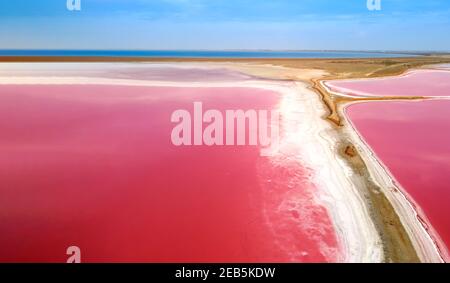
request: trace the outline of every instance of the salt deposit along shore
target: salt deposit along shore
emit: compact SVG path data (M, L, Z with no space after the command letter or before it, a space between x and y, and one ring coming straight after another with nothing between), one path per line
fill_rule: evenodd
M70 241L77 240L88 247L88 261L132 261L169 262L185 261L340 262L381 262L386 260L386 250L379 224L374 220L366 180L368 176L355 174L354 169L340 153L342 133L323 118L327 112L318 95L312 91L307 83L264 79L209 64L170 63L162 64L129 63L73 64L69 63L19 64L0 64L1 130L7 133L0 141L0 152L8 157L0 161L0 166L8 172L0 176L3 186L0 192L10 196L7 203L1 203L2 228L0 261L59 261L57 251ZM252 148L174 148L170 142L170 113L180 107L186 107L196 100L205 101L207 106L215 109L272 107L280 110L282 137L278 151L269 157L262 157ZM383 190L396 209L420 259L424 261L440 261L432 241L418 223L407 201L391 197L388 191ZM389 177L367 151L362 150L363 157L374 181L384 189ZM75 239L64 233L57 238L43 239L29 223L42 226L39 233L59 231L68 221L75 224ZM360 149L364 149L361 138L348 126L345 133ZM21 250L11 235L20 240L26 233L31 249ZM106 226L97 227L95 222L86 221L86 210L93 219L104 219ZM60 206L75 204L80 214L70 213ZM42 259L40 246L53 246ZM176 176L188 176L186 183L175 181ZM84 164L88 167L87 171L77 169ZM21 210L23 203L29 204L26 210ZM54 173L63 174L65 178L55 177ZM54 120L60 120L56 129ZM186 172L186 162L191 168ZM72 203L66 203L69 195Z

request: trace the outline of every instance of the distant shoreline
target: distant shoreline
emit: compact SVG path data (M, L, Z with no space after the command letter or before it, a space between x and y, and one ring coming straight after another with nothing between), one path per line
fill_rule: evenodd
M201 50L104 50L4 50L0 49L0 58L7 57L50 57L61 58L65 57L70 58L93 58L104 58L157 59L217 59L348 59L391 58L399 58L418 57L431 54L430 53L385 51L300 51L288 50L284 51L266 50L229 50L223 51Z
M4 56L0 55L0 62L81 62L156 62L231 62L229 61L237 62L249 62L253 63L265 61L269 62L274 61L316 61L339 60L375 60L398 59L419 58L424 56L397 57L357 58L359 57L351 58L287 58L289 57L281 58L260 58L232 57L214 58L192 57L131 57L109 56Z

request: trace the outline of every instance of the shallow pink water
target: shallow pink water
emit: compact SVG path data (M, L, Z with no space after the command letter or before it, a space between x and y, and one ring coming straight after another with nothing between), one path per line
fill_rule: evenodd
M287 262L336 261L340 254L333 226L325 208L316 202L314 195L317 189L308 179L312 172L295 162L274 165L268 157L260 157L258 146L208 147L174 147L169 136L174 125L170 121L171 113L177 109L192 110L193 101L203 101L204 108L221 110L230 109L273 109L279 101L280 94L265 90L245 88L192 88L105 86L34 86L2 85L0 92L0 261L29 262L65 262L67 247L74 245L81 248L83 262Z
M31 63L25 64L9 64L5 67L0 69L0 75L5 76L19 76L17 77L30 76L63 77L71 76L95 78L93 77L124 79L143 80L169 81L202 82L226 81L231 82L252 79L252 77L246 74L224 68L212 67L196 67L191 64L187 66L181 63L176 66L167 64L131 63L120 63L116 64L106 63L92 63L88 64L82 63Z
M396 179L422 210L447 247L450 247L450 223L448 219L450 212L450 118L449 114L450 106L450 100L434 100L418 102L374 102L351 105L346 111L351 121L367 143L388 168Z
M341 93L356 96L426 96L450 96L450 71L442 70L416 70L404 76L392 77L376 79L358 80L330 81L325 84L332 90Z

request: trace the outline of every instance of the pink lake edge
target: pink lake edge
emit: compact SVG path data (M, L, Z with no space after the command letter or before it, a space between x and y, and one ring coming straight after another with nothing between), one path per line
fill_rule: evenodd
M435 70L437 69L423 69L419 70L413 70L399 76L378 78L364 79L338 80L326 81L321 84L332 93L336 93L340 95L359 97L388 96L433 97L450 97L450 71L445 69Z
M404 198L411 205L412 211L416 216L417 222L421 224L430 236L444 261L448 262L450 258L447 246L449 227L445 224L445 220L438 220L440 224L436 228L436 216L441 219L445 218L448 208L445 204L449 202L449 194L437 194L433 197L433 201L429 202L425 209L421 200L417 197L414 185L416 174L412 172L407 172L400 176L398 171L408 169L409 165L413 163L417 156L410 156L411 161L405 162L405 156L395 156L394 152L400 152L405 151L405 144L395 143L405 137L411 140L420 140L419 137L428 136L428 135L418 133L412 137L408 135L409 131L404 127L399 126L396 122L399 123L405 122L404 117L395 119L395 115L410 114L409 110L400 112L399 107L391 106L397 104L413 106L417 106L419 102L372 101L370 102L357 102L346 105L343 109L347 121L362 143L361 148L367 147L370 153L364 154L367 156L373 156L375 160L370 163L379 163L383 168L388 173L393 185L401 191L388 192L388 195L392 195L397 199L396 195L400 192L402 196L398 201L402 202L401 198ZM432 170L425 172L431 175L430 178L434 177L443 178L447 175ZM440 103L450 105L450 101L446 100L426 100L421 102L436 103ZM443 209L444 211L433 213L431 220L428 209L431 207L438 211ZM412 214L406 209L397 207L400 213ZM426 148L437 150L436 153L442 154L441 147L432 147ZM370 116L372 120L363 119L361 116ZM378 113L383 113L382 118L377 119ZM392 135L381 135L377 132L389 133ZM445 152L450 153L450 148L447 147ZM443 108L444 112L439 113L446 113L448 108ZM391 199L395 204L396 200ZM386 104L386 108L381 106ZM450 126L450 121L446 126ZM410 123L414 124L415 120ZM394 137L392 140L387 139ZM407 117L414 117L410 115ZM441 205L435 205L441 203Z

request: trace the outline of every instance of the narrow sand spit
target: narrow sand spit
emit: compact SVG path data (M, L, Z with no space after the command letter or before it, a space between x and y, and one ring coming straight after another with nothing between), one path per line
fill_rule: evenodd
M366 200L367 196L361 192L360 186L364 182L353 173L352 169L339 153L339 143L341 139L338 132L334 129L332 125L322 118L327 112L318 95L309 88L307 83L297 82L245 79L228 82L217 81L213 82L187 82L160 80L140 80L121 78L109 78L104 74L94 77L87 77L82 74L65 77L44 75L14 74L0 77L0 84L37 85L73 85L104 85L150 86L203 87L238 87L259 88L275 91L282 94L281 109L286 115L300 115L300 125L290 125L298 129L291 132L292 136L287 137L286 141L290 146L294 145L298 147L298 155L294 157L315 172L311 178L320 190L316 198L324 204L330 214L343 251L338 259L345 262L380 262L384 260L383 244L378 231L371 216ZM133 66L133 64L113 64L115 69ZM422 253L427 254L428 249L424 247ZM7 69L7 66L0 65L0 69ZM178 64L169 64L176 69ZM33 65L38 69L39 65ZM281 144L281 149L285 146Z
M343 261L348 262L379 262L383 260L383 251L381 241L369 213L364 199L353 179L351 169L338 155L337 145L339 138L331 125L321 118L326 112L318 96L309 89L305 83L296 82L297 91L293 93L286 104L297 111L304 108L303 117L305 123L300 125L297 139L303 149L302 156L302 161L315 169L314 181L324 192L319 196L325 203L335 221L335 225L345 250Z

